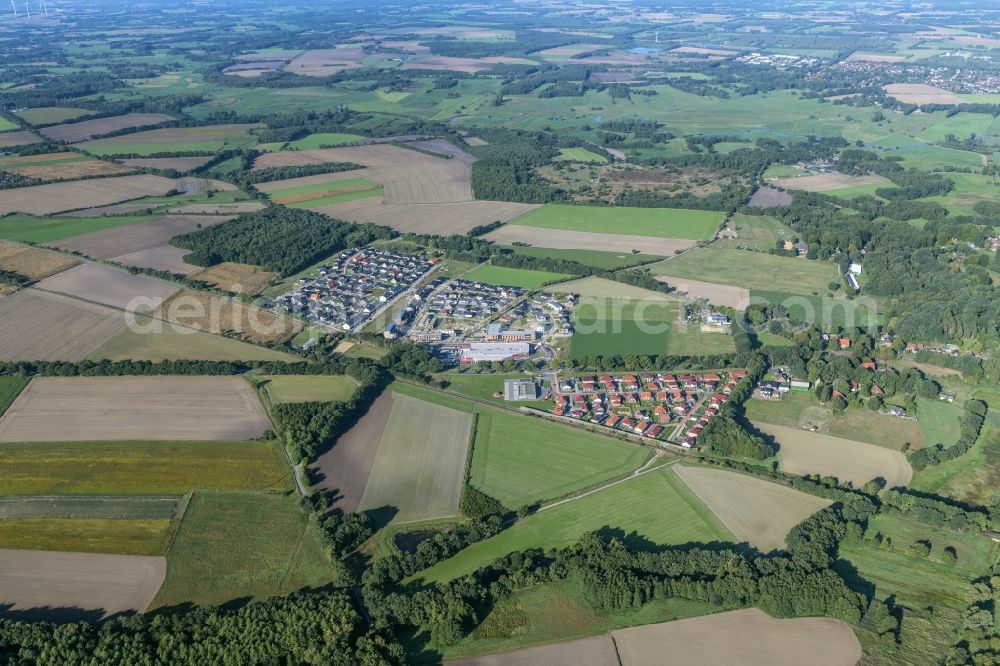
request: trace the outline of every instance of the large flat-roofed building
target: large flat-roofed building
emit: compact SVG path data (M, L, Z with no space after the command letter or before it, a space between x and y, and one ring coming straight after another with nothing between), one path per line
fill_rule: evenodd
M504 397L506 401L515 401L536 400L539 396L538 384L532 379L509 379L504 382Z
M462 350L461 359L462 363L473 363L485 361L500 361L515 357L522 357L530 355L531 351L530 344L522 342L503 343L499 342L468 343L468 347Z

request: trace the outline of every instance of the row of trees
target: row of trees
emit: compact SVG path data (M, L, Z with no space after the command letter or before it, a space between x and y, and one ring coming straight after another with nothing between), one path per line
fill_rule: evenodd
M967 400L964 405L964 412L960 422L960 432L957 441L949 446L939 443L914 452L909 456L911 465L917 470L956 458L968 452L978 439L988 412L988 405L982 400Z

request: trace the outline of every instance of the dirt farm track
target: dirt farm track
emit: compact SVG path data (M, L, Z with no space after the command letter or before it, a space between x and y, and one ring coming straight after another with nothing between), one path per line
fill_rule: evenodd
M149 377L35 377L21 393L0 420L0 442L163 440L243 440L257 438L272 426L251 386L240 377L220 377L153 376Z

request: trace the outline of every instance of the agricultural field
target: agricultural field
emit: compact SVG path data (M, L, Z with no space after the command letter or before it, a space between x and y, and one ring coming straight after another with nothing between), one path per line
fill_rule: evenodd
M782 189L829 193L833 195L838 195L840 190L849 190L861 192L858 188L871 186L871 194L878 187L892 187L892 183L886 178L877 175L863 176L853 176L837 173L825 173L827 174L806 175L789 178L781 178L771 179L771 184Z
M609 530L624 537L625 542L641 546L646 543L657 544L682 544L692 542L733 541L734 537L706 506L701 503L671 469L667 467L646 472L600 491L556 505L519 521L496 536L473 545L416 576L427 581L447 581L468 573L508 553L529 548L560 548L571 544L587 531Z
M727 226L735 231L739 237L734 239L722 238L714 244L720 247L730 247L746 249L753 249L765 252L775 248L778 241L793 241L798 236L792 229L770 216L754 216L737 213L732 215Z
M214 158L211 156L200 156L196 157L174 157L152 158L126 158L118 161L127 166L153 168L167 170L172 169L182 173L190 171L204 165Z
M913 450L925 447L927 443L919 424L913 420L895 418L876 413L864 408L849 408L842 414L834 415L828 406L821 405L811 392L792 392L780 400L769 400L751 399L745 405L747 417L752 420L797 429L809 430L814 427L818 433L830 435L834 437L872 444L894 450Z
M80 441L25 443L8 443L0 448L0 455L6 472L0 483L0 496L58 495L90 496L183 494L194 488L285 491L291 488L292 481L286 460L276 444L260 441L100 441Z
M272 404L289 403L345 401L350 400L355 394L357 386L351 379L345 376L311 375L261 375L254 378L260 389L265 393Z
M150 155L167 152L213 152L227 148L250 145L256 140L248 133L258 125L252 124L218 125L157 129L89 141L77 144L79 148L92 154L101 156L112 155Z
M57 240L106 229L118 227L148 220L148 218L138 215L124 215L113 217L87 217L83 218L71 217L37 217L19 214L0 217L0 237L14 241L33 243L50 243Z
M36 178L47 181L55 181L102 176L119 175L132 172L130 168L91 158L77 152L63 152L19 157L0 158L0 171L13 172L29 178Z
M0 420L0 442L112 441L119 440L244 440L261 436L271 425L250 385L238 377L213 376L205 377L164 376L120 377L37 377L22 392Z
M28 383L29 378L11 375L9 376L0 376L0 416L2 416L7 409Z
M782 470L796 475L815 474L835 477L842 482L851 482L857 488L876 477L884 479L888 488L909 485L913 473L912 468L902 453L886 448L800 429L755 422L757 427L775 440L779 446L778 457Z
M340 172L332 174L323 174L261 184L257 189L268 194L272 201L279 204L288 205L295 208L316 208L341 202L370 197L381 197L383 193L382 187L375 181L368 178L359 177L353 172Z
M22 618L71 621L112 616L124 612L144 611L148 608L164 580L166 565L165 558L102 554L45 552L22 550L2 550L0 555L0 602L10 611L17 611Z
M349 431L340 436L334 446L319 455L315 461L308 466L308 472L313 488L334 491L337 498L334 507L347 512L356 512L361 500L375 460L376 455L393 407L393 392L386 390L381 393Z
M172 237L225 222L230 217L211 215L165 215L153 217L149 217L124 225L90 232L54 240L46 244L65 251L83 254L96 259L115 259L143 251L164 248ZM102 218L95 218L95 222L100 223Z
M661 292L649 290L598 277L587 277L560 283L546 287L543 291L557 293L574 293L586 298L601 299L644 300L665 302L675 299Z
M64 122L82 117L90 114L91 112L85 109L62 107L39 107L20 111L15 114L26 122L35 125L44 125Z
M126 328L87 355L91 360L143 360L155 362L166 360L255 361L294 361L298 358L287 353L223 336L165 323L158 323L148 318L136 317L141 326L137 329Z
M607 162L606 158L598 154L592 152L584 148L561 148L557 161L581 162L588 163L597 163L602 164Z
M496 285L502 285L518 287L525 289L538 289L547 284L563 280L572 277L568 275L543 271L511 268L483 264L463 276L464 279Z
M151 607L160 608L188 602L205 605L221 604L242 597L263 598L290 593L307 586L323 586L334 580L336 576L312 530L308 526L308 516L300 507L296 497L269 493L196 491L192 497L167 554L166 577Z
M37 281L78 265L80 261L58 253L46 251L23 245L0 241L0 270L14 273L31 281Z
M918 398L916 399L918 421L928 446L939 444L949 446L958 440L960 429L960 421L963 411L962 406L956 403L950 403L936 399Z
M672 467L677 476L718 518L737 538L747 542L762 552L787 548L784 537L790 529L816 512L829 506L831 502L797 490L750 476L718 469L678 464Z
M296 150L308 150L366 141L366 137L360 135L344 133L315 133L288 143L286 148Z
M92 137L127 129L159 124L174 119L166 114L127 114L122 115L51 126L40 129L39 132L46 138L67 143L75 143L86 140Z
M654 274L662 277L671 285L683 289L684 280L714 283L744 288L808 294L812 292L825 293L831 282L840 282L836 266L830 262L812 261L802 258L781 257L757 252L747 252L734 249L709 247L695 249L661 263L649 267Z
M179 290L179 286L166 281L132 274L128 272L92 263L85 263L61 272L37 283L36 288L41 291L60 294L84 301L107 306L132 313L152 310L158 307Z
M618 270L656 261L659 257L643 254L635 254L630 251L626 252L618 252L605 250L573 249L565 249L542 247L511 246L510 249L516 254L523 256L550 258L559 260L574 261L590 266L607 270Z
M206 283L213 287L236 294L257 295L270 285L279 277L278 273L265 271L256 266L230 262L222 262L194 273L189 276L192 280Z
M392 399L392 408L379 442L378 450L359 505L359 510L378 510L387 512L395 524L424 520L445 518L458 515L466 460L474 421L467 413L433 404L405 395L395 394Z
M0 215L16 212L41 215L106 205L149 196L162 196L178 187L173 180L158 176L142 174L126 176L62 182L25 187L5 191L0 207Z
M723 217L723 213L679 209L570 206L558 204L550 204L514 220L512 224L551 229L596 233L646 236L697 241L710 238L715 232Z
M364 176L383 185L385 204L423 204L465 202L473 199L470 182L471 173L468 165L454 159L443 159L412 150L386 144L269 153L257 158L253 168L314 164L332 162L351 162L366 167Z
M81 360L124 329L127 323L122 313L107 307L29 288L0 298L0 360L50 360L73 361Z
M249 342L262 343L283 342L293 337L302 329L302 323L245 303L189 289L182 289L162 304L155 316L169 322L187 328L215 334L233 335Z
M476 227L498 221L508 221L537 208L537 204L530 204L494 201L468 201L464 202L412 205L401 204L392 205L377 197L364 196L317 207L312 210L333 218L360 223L371 223L382 226L388 226L401 233L433 234L440 235L464 234Z
M499 244L528 244L533 248L517 247L518 253L528 249L549 248L587 252L611 252L634 256L671 256L677 252L694 246L696 241L671 238L566 230L535 227L513 222L491 232L484 237Z
M174 529L174 523L170 518L160 519L53 518L16 518L0 520L0 548L40 551L59 551L85 553L104 553L120 555L161 556L165 553Z

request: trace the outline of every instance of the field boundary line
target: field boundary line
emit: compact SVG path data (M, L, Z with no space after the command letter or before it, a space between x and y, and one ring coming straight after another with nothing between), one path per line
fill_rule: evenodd
M675 465L681 461L679 459L670 461L664 464L649 468L649 465L659 458L661 454L657 454L641 468L634 471L627 476L610 482L575 496L544 505L534 513L538 513L603 491L614 486L621 484L649 473L657 471Z
M737 533L731 525L721 516L711 509L709 504L702 495L689 484L686 481L681 474L676 474L679 481L684 485L686 489L694 495L716 519L726 527L734 537L738 538Z

